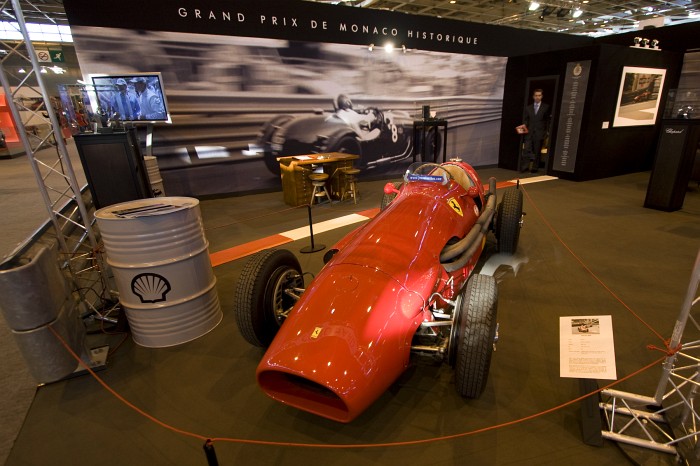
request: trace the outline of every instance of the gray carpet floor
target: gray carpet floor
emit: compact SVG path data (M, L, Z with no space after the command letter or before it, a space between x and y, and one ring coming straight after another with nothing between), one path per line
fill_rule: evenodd
M237 332L233 316L234 291L245 260L234 261L214 268L225 319L216 329L192 342L171 348L147 349L120 335L96 336L113 351L100 377L115 393L111 393L88 375L36 388L22 375L21 361L7 365L4 345L1 383L24 387L13 402L11 389L3 387L2 418L19 417L14 424L1 423L8 466L48 464L59 465L207 464L203 447L205 438L227 438L213 443L220 464L339 465L382 465L397 463L416 465L591 465L633 464L626 451L608 440L598 447L582 442L580 403L559 407L582 394L577 380L559 377L559 316L612 315L618 379L631 374L660 357L646 345L661 343L648 326L669 337L683 300L700 242L700 192L694 188L687 193L683 210L669 213L643 208L649 172L581 183L558 180L525 185L525 221L519 251L511 265L498 267L500 338L486 391L478 400L463 400L455 391L453 370L447 366L421 363L410 368L385 394L355 421L344 426L270 401L255 385L254 370L263 352L248 345ZM307 224L306 209L288 209L279 192L260 195L202 200L201 205L210 253ZM360 183L361 201L316 207L313 218L317 222L379 206L383 181ZM659 381L660 368L656 366L623 382L615 388L652 396ZM298 255L303 270L315 273L321 268L323 253L299 254L309 241L305 239L284 246ZM316 242L331 245L353 227L346 227L316 235ZM492 168L481 170L482 177L495 176L500 181L516 177L514 172ZM669 458L643 452L655 464L664 464ZM158 424L133 407L159 420ZM366 446L335 448L345 444Z

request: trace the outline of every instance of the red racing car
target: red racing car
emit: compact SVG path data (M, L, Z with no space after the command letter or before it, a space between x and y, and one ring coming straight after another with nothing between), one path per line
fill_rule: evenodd
M491 177L487 191L473 168L459 160L442 164L414 163L406 172L403 183L387 183L380 214L342 239L325 254L326 265L306 287L297 258L288 250L265 250L249 258L237 287L235 316L240 333L250 344L268 348L257 369L257 382L267 395L283 403L340 422L350 422L378 398L408 367L412 354L433 356L455 367L457 392L466 397L478 397L486 385L493 348L497 338L497 287L494 277L473 273L490 232L494 232L500 253L515 253L522 223L522 191L517 187L506 189L501 202L497 204L495 179Z

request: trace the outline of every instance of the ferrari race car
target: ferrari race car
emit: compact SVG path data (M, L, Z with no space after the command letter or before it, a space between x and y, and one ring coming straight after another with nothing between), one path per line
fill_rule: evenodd
M264 250L248 259L237 286L235 317L242 336L252 345L268 347L256 371L258 384L267 395L283 403L340 422L350 422L385 392L409 365L412 355L436 358L455 367L457 392L466 397L479 397L486 385L492 353L497 337L497 285L493 276L473 274L490 232L494 233L500 253L515 253L522 223L522 191L517 187L507 189L497 205L496 180L491 177L487 191L472 166L457 160L442 164L413 163L405 173L403 182L386 184L381 209L377 216L339 241L324 255L325 266L306 287L297 258L288 250Z
M375 167L379 165L408 159L413 154L413 120L406 111L381 110L376 107L354 109L351 102L342 94L334 105L334 112L329 113L316 109L312 115L297 116L289 114L278 115L266 122L258 133L256 145L263 150L265 166L273 173L279 175L280 169L277 157L316 153L341 152L360 155L359 164L362 169ZM439 154L440 147L425 148ZM425 140L433 141L432 135Z

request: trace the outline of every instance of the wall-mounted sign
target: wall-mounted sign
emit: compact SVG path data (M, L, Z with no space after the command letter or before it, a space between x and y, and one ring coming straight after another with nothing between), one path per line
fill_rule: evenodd
M40 62L51 62L51 56L48 50L44 49L35 49L36 57L37 55L37 60Z
M579 141L579 136L591 64L591 60L586 61L568 63L564 85L562 100L560 108L556 141L554 148L553 170L571 173L575 171L576 158Z
M96 9L92 0L64 0L64 6L70 26L90 26L221 35L268 38L301 41L383 46L389 41L398 49L413 49L496 56L512 56L591 44L594 39L560 33L550 33L417 15L412 15L381 10L287 0L210 0L199 2L173 2L169 0L126 0L102 3ZM139 11L139 15L125 15L123 11Z
M613 127L648 125L654 125L657 117L666 70L653 68L630 67L624 66L613 123Z
M51 49L49 50L50 60L50 61L56 63L60 63L65 62L65 58L64 55L63 50L55 49L57 50Z

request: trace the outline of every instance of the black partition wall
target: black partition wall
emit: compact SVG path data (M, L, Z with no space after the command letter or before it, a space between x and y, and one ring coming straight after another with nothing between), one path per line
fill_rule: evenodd
M554 110L548 172L559 177L580 181L613 176L651 169L658 133L658 126L666 101L665 97L668 90L677 87L684 56L681 52L644 50L628 46L602 44L593 46L561 51L510 58L507 68L503 110L503 129L500 140L499 166L516 170L519 138L514 129L520 122L528 77L544 75L556 75L560 77L560 84L556 100L559 104ZM618 127L614 123L624 66L666 70L663 88L657 97L660 101L656 124ZM559 133L566 130L567 118L558 118L570 110L571 96L567 94L566 82L568 65L569 71L579 63L586 67L589 74L585 88L578 89L578 93L585 92L585 99L577 104L575 117L580 119L578 133L571 138L576 144L572 149L576 158L566 170L554 163L562 148L556 146L564 141Z
M649 169L659 126L611 128L623 65L666 69L666 80L659 98L663 106L666 90L676 86L684 49L700 39L700 23L660 29L662 52L631 49L633 35L617 41L475 23L371 9L291 0L213 0L200 4L180 4L165 0L140 1L132 0L95 5L89 0L65 0L64 5L71 27L81 68L85 74L109 72L161 72L174 123L156 128L152 145L168 192L180 196L281 189L279 177L264 160L266 130L315 115L332 115L338 94L347 94L361 107L375 107L404 125L395 125L399 133L409 130L425 104L449 121L448 157L458 156L477 166L492 165L516 169L519 138L514 129L520 122L528 80L540 77L553 78L557 95L550 152L556 148L557 116L566 101L567 73L577 70L575 61L584 61L587 74L586 99L576 105L579 116L575 142L575 159L568 156L567 170L552 170L563 178L584 180ZM379 149L362 146L361 160L372 158L401 162L367 167L360 176L400 175L410 157L398 157L412 148ZM330 142L326 133L311 125L303 131ZM306 145L301 150L322 151L336 146ZM674 28L685 31L679 44L672 41ZM381 52L386 43L394 45L395 54ZM139 11L139 15L124 15L122 11ZM650 39L657 32L644 32Z

